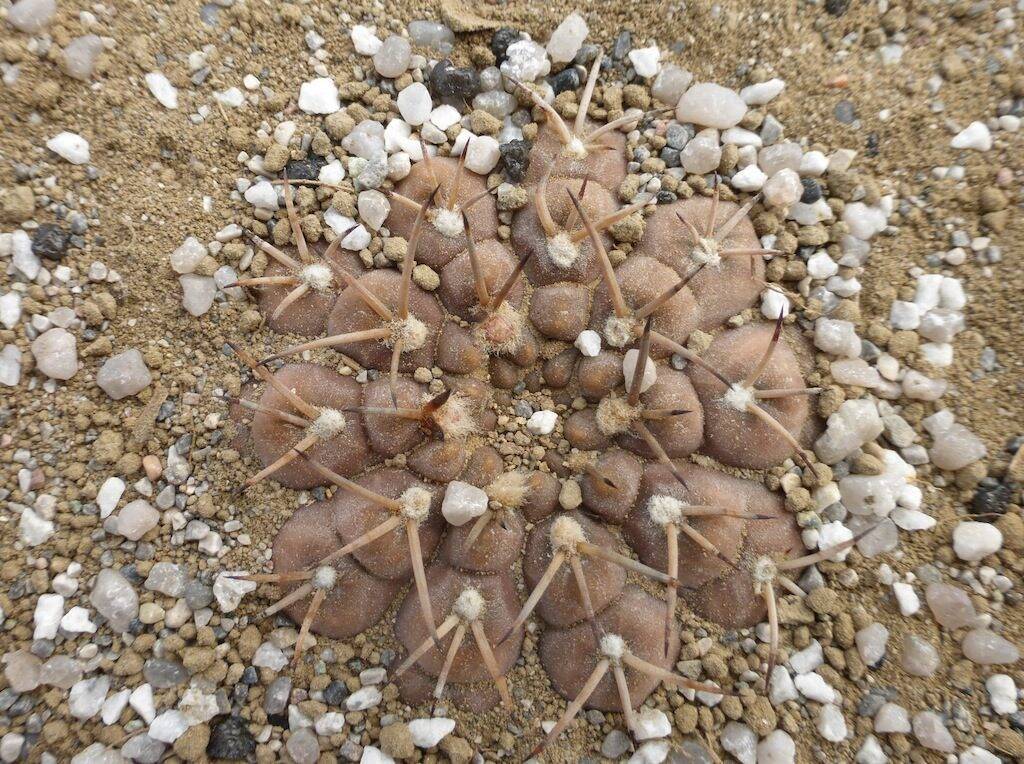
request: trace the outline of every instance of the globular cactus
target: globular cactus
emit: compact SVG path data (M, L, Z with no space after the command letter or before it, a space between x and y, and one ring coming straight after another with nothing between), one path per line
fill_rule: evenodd
M515 696L505 677L520 656L527 620L534 612L542 621L539 656L554 689L572 702L545 742L555 738L582 707L622 711L631 729L634 709L661 683L725 694L730 691L673 674L679 643L676 614L680 598L698 615L730 627L749 627L769 617L773 666L779 637L775 586L802 595L790 575L853 544L804 557L796 524L777 493L726 468L766 469L794 456L813 472L813 457L800 446L812 414L797 355L788 346L782 321L723 329L723 322L750 307L765 288L763 250L748 217L756 198L735 205L714 194L656 207L647 199L621 208L614 196L626 172L620 128L636 116L596 128L586 117L601 57L587 82L577 121L567 125L549 105L535 98L548 117L535 142L527 183L530 202L513 219L509 243L499 241L496 204L483 179L466 170L464 158L425 156L390 193L389 230L409 240L400 270L365 270L333 242L321 256L306 244L283 180L294 246L282 249L252 237L275 263L267 276L239 283L258 288L272 329L313 337L261 361L237 351L265 388L259 400L238 400L236 410L252 412L251 437L262 468L246 484L270 478L292 488L335 485L333 497L299 509L282 527L272 549L274 572L249 578L279 584L284 595L274 606L301 624L296 663L313 633L348 638L375 624L411 580L393 627L406 653L393 673L407 702L421 702L449 691L456 704L479 711ZM562 421L562 433L573 449L566 460L521 470L484 442L508 390L525 380L564 401L583 399ZM456 480L484 489L489 504L474 522L449 527L440 510L447 483ZM364 383L314 363L289 363L271 372L271 363L318 348L332 348L353 368L374 370ZM610 228L628 216L647 213L645 233L617 268L609 259ZM557 511L563 479L578 478L582 503L572 511ZM437 292L425 292L411 279L416 263L426 263L441 276ZM584 329L599 333L605 348L585 357L572 344ZM660 599L627 582L627 573L645 577L665 593ZM426 386L412 372L437 366L444 374ZM687 343L697 329L714 336L702 350ZM526 591L520 595L516 575L520 562Z

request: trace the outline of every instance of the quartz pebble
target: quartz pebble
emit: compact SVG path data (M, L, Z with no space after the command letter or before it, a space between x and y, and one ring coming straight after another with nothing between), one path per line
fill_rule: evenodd
M826 464L834 464L852 454L865 443L872 441L883 432L884 426L875 403L869 399L846 400L838 410L828 417L826 432L815 441L814 450L818 457Z
M711 128L700 131L687 143L680 154L680 161L683 167L687 172L695 174L705 174L715 169L721 161L721 149L718 130Z
M133 541L139 540L148 532L157 526L161 514L144 499L138 499L126 505L117 516L116 529L117 533Z
M400 91L397 97L397 105L402 117L409 125L416 126L422 125L429 117L433 108L431 96L425 85L421 83L413 83Z
M737 125L746 113L747 106L735 91L713 83L699 83L688 89L681 98L676 108L676 119L681 122L687 122L706 127L725 129Z
M210 277L199 276L194 274L188 274L178 277L183 291L182 305L185 310L193 316L198 317L209 311L212 306L217 290L215 281Z
M973 662L981 665L1004 664L1013 664L1021 657L1018 648L1008 640L995 632L985 629L974 629L967 634L961 644L965 657Z
M456 724L454 720L440 717L425 719L414 719L408 725L410 734L414 745L419 748L428 749L435 747L448 735L454 730Z
M398 35L390 35L382 44L378 50L373 56L373 63L376 70L382 77L393 78L398 77L408 69L411 56L411 46L408 40Z
M672 731L672 726L666 714L658 709L645 708L636 714L634 734L637 740L647 740L668 737Z
M481 175L487 175L493 170L500 158L500 147L498 141L490 136L472 136L463 150L466 152L465 167Z
M587 329L581 332L577 337L574 344L583 356L588 357L595 357L600 353L601 347L601 336L597 331Z
M307 727L303 727L293 732L285 746L291 760L297 764L315 764L320 756L320 744L314 731Z
M376 35L375 28L361 25L355 25L350 32L350 36L354 47L357 53L366 56L373 56L379 51L383 43Z
M913 676L927 677L934 674L940 663L940 657L935 647L925 639L913 634L907 634L903 640L900 660L902 668L909 674Z
M188 236L182 244L170 254L169 258L172 269L179 274L188 274L193 272L208 253L207 247L193 236ZM275 195L275 206L276 204L276 193Z
M298 107L307 114L330 114L339 111L341 107L338 89L332 78L327 77L321 77L301 84L298 102Z
M365 687L358 690L347 697L345 701L346 709L350 711L362 711L376 706L382 701L382 695L379 689L375 687Z
M163 73L159 72L150 72L145 75L145 82L150 92L159 103L166 108L173 110L178 108L178 91Z
M121 573L105 567L98 573L90 598L90 602L100 614L104 616L115 631L124 632L139 613L139 601L138 596L127 579Z
M80 720L88 720L98 713L105 699L110 687L110 678L104 674L93 678L80 680L70 690L68 698L68 707L71 715Z
M536 435L549 435L554 429L558 420L558 416L556 412L549 410L540 410L532 414L527 421L527 430Z
M995 712L1000 715L1014 714L1018 710L1017 697L1017 689L1013 679L1005 674L996 674L989 677L985 683L989 696L989 702Z
M658 72L660 63L660 51L657 45L631 50L628 55L630 61L635 71L640 77L647 78L655 76Z
M974 521L964 521L959 523L953 532L953 550L962 561L975 562L999 551L1002 547L1003 537L1001 532L994 524Z
M943 723L942 719L937 713L929 711L923 711L913 716L912 725L914 734L920 744L929 749L951 754L955 749L955 741Z
M119 400L136 394L149 386L152 380L151 375L140 352L136 349L130 349L109 358L100 369L96 377L97 385L114 400Z
M96 60L103 50L103 40L95 34L88 34L74 38L63 49L64 63L64 69L69 76L82 81L87 81L91 79L93 73Z
M953 471L961 469L983 458L987 452L984 442L966 427L958 423L954 423L949 427L937 432L933 432L934 443L929 450L929 456L931 460L938 468Z
M624 379L631 383L636 372L636 367L638 362L639 350L635 349L630 349L624 355L622 364ZM647 357L643 372L643 376L640 385L640 392L642 393L649 389L657 381L657 369L653 359Z
M911 732L911 724L909 715L905 708L893 702L885 702L878 710L874 718L874 729L877 734L889 734L893 733L906 734Z
M757 745L757 764L791 764L795 761L796 747L794 742L788 733L780 729L776 729L763 738Z
M949 630L953 630L971 625L975 622L976 612L973 604L968 594L957 587L947 584L936 582L928 585L925 591L925 600L935 619L940 625Z
M60 380L69 380L78 372L77 342L75 336L63 328L53 328L46 331L34 340L30 347L39 371L48 377Z
M18 0L9 9L6 20L17 30L27 34L35 34L45 29L49 24L57 8L56 0Z
M722 748L734 757L741 764L757 764L757 748L758 738L756 733L748 726L731 720L725 726L719 739Z
M766 81L750 85L742 88L739 94L740 98L749 106L758 106L766 104L778 96L785 89L785 82L778 78L773 78Z
M453 526L461 526L481 515L487 510L488 502L488 496L483 490L471 484L456 480L448 483L442 503L441 512L445 519Z
M553 63L565 63L573 60L587 36L589 30L585 21L581 15L574 12L567 16L553 31L546 46L547 53Z
M845 720L841 710L832 703L825 703L819 710L817 720L817 728L822 737L830 742L839 743L847 737L848 732Z
M661 68L651 87L651 93L654 98L666 104L677 104L682 96L693 80L693 75L688 71L672 64L667 64Z
M47 141L46 146L60 157L73 164L78 165L86 164L90 159L90 146L88 141L78 134L65 131L59 133Z
M974 121L956 135L950 142L951 147L957 149L971 149L984 152L992 149L992 138L988 127L984 122Z
M550 73L550 63L546 49L532 40L520 39L510 44L506 50L506 57L500 66L501 73L507 77L513 78L525 83L534 81Z

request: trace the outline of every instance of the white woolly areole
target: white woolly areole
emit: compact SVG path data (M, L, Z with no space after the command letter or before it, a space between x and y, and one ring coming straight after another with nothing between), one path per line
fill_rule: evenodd
M484 598L480 592L475 588L467 587L458 596L452 608L454 613L460 618L466 621L473 621L477 620L482 616L486 603Z
M552 547L557 550L573 550L578 543L586 540L584 532L578 521L568 516L561 516L554 521L550 530L550 539Z
M434 421L441 430L446 439L461 439L466 437L476 430L477 424L473 409L473 404L471 398L463 393L455 392L447 400L433 415Z
M751 572L754 583L755 593L760 594L763 586L773 584L778 574L778 567L775 561L771 557L763 556L757 559L754 564Z
M631 317L620 317L616 315L612 315L607 318L604 327L604 336L608 343L614 347L621 348L633 340L636 335L637 321Z
M410 315L403 319L396 319L389 323L390 335L386 343L392 346L401 338L403 352L419 350L426 344L428 333L427 325L414 316Z
M611 436L623 433L629 429L640 413L639 407L630 406L626 399L609 395L599 402L596 413L596 423L599 429L604 435Z
M755 402L754 393L750 388L746 387L739 383L734 383L726 392L721 399L727 406L737 411L743 412L747 411L748 407Z
M330 267L323 263L313 263L302 268L299 275L301 281L315 291L323 292L329 290L332 284L333 275Z
M505 508L518 508L525 498L529 487L527 475L519 471L504 472L484 489L490 499L498 502Z
M497 310L489 314L477 327L477 333L491 354L504 354L513 353L521 347L524 338L525 318L506 301Z
M583 140L577 136L573 136L569 143L564 146L562 153L564 156L583 160L589 155L585 144Z
M569 233L562 231L547 240L547 249L549 257L554 264L559 268L564 269L568 269L574 265L580 254L578 245L573 241Z
M309 431L323 441L331 439L346 427L346 419L343 413L335 409L324 408L310 426Z
M315 570L310 582L314 589L329 590L333 588L335 584L337 576L337 570L333 567L328 565L324 565L319 567Z
M464 221L460 211L444 208L436 209L432 222L436 230L444 236L448 238L456 238L464 232Z
M648 502L648 511L651 518L656 524L664 526L670 523L675 524L679 524L682 519L683 502L674 497L666 495L653 495Z
M626 652L626 644L624 640L621 636L611 633L607 633L601 637L600 644L601 653L607 658L614 661L620 660Z
M423 487L413 486L404 491L399 500L401 507L400 511L403 517L418 523L426 519L429 513L431 501L431 493Z
M721 258L719 244L714 238L708 237L700 237L691 252L691 259L699 265L709 265L717 268L721 263Z

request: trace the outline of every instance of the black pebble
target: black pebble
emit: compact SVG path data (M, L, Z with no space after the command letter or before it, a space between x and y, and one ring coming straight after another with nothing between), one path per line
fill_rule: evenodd
M852 102L848 100L844 100L837 103L834 110L835 117L841 124L850 124L854 122L856 118L855 108Z
M500 151L506 175L513 184L522 182L528 170L530 162L530 151L531 145L527 140L518 139L501 144Z
M256 745L256 740L249 731L246 720L236 716L229 716L215 726L211 731L210 739L207 748L207 754L212 758L239 760L245 759L255 753Z
M312 154L303 159L291 160L286 165L285 170L289 179L300 180L317 180L321 169L327 164L326 159Z
M839 17L846 13L850 4L850 0L825 0L825 8L826 12L833 16Z
M433 68L428 78L428 85L432 94L440 98L460 97L468 101L479 92L481 87L479 73L473 67L455 67L449 59L440 60Z
M517 30L506 27L502 27L495 31L492 36L490 44L491 50L495 56L497 64L501 63L505 60L507 53L507 48L522 37L521 33Z
M818 182L814 178L801 178L801 180L804 190L800 200L801 203L808 204L812 204L820 199L822 195L821 188Z
M59 261L65 256L71 236L59 226L54 224L41 224L34 234L32 242L32 252L38 256L53 261Z
M1013 493L1011 486L1003 483L999 483L994 486L982 486L977 489L972 500L972 507L974 514L1000 514L1004 513Z
M612 59L617 61L625 58L632 46L631 32L628 30L623 30L617 37L613 46L611 54Z
M345 683L340 681L332 681L323 691L323 698L324 702L331 706L340 706L348 696L350 694Z
M556 95L565 91L575 91L581 84L581 78L578 70L573 65L564 69L556 74L549 77L548 81Z

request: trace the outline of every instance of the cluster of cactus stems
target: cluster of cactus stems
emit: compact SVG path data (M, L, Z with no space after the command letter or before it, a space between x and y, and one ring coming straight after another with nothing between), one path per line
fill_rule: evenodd
M498 217L491 191L460 159L424 156L390 195L388 228L408 241L400 270L365 270L338 235L321 255L305 241L287 177L281 181L294 245L277 247L250 233L249 238L271 261L266 274L237 282L256 291L272 330L311 338L261 360L234 348L264 391L259 399L231 398L235 413L248 418L252 446L262 466L242 487L270 479L292 488L336 485L332 498L296 510L274 539L272 573L253 573L248 580L276 584L284 594L265 614L282 611L301 625L292 666L298 666L313 634L349 638L377 623L411 579L393 628L406 653L391 673L410 704L448 696L459 706L478 711L515 700L505 676L520 656L527 620L535 613L544 623L537 650L554 689L570 702L534 754L556 739L583 707L620 712L632 732L636 709L659 684L722 695L733 691L672 672L680 648L676 606L682 597L697 614L732 628L769 621L768 685L779 652L777 589L803 596L791 575L847 550L863 535L825 551L802 556L799 532L777 493L721 469L698 466L687 458L698 452L727 467L766 469L794 456L813 472L813 459L800 445L811 393L783 336L783 320L718 331L726 319L751 306L764 287L763 249L747 216L758 198L739 206L714 194L655 207L645 200L618 209L613 196L626 174L621 127L638 119L629 116L596 128L587 118L601 57L590 72L573 125L527 88L521 87L548 118L535 141L527 180L531 200L514 218L509 246L497 240ZM581 483L582 506L570 512L559 509L560 480L549 470L506 470L501 456L482 439L495 423L492 393L526 379L569 401L580 395L590 404L563 420L563 435L582 457L559 466ZM439 511L446 485L455 478L484 489L490 500L487 511L465 526L448 526ZM608 255L610 227L646 210L645 234L628 258L615 268ZM352 369L376 371L365 384L320 364L279 361L329 347ZM598 331L606 346L596 357L584 357L570 343L584 327ZM426 263L441 275L436 297L412 281L416 263ZM444 373L440 394L413 380L411 371L438 366ZM687 347L687 337L697 329L716 334L703 353ZM663 600L627 581L627 574L643 577L664 590ZM515 578L519 563L528 593L522 598ZM666 362L672 354L686 362L682 372ZM400 467L380 465L401 455ZM632 556L609 527L617 527Z

